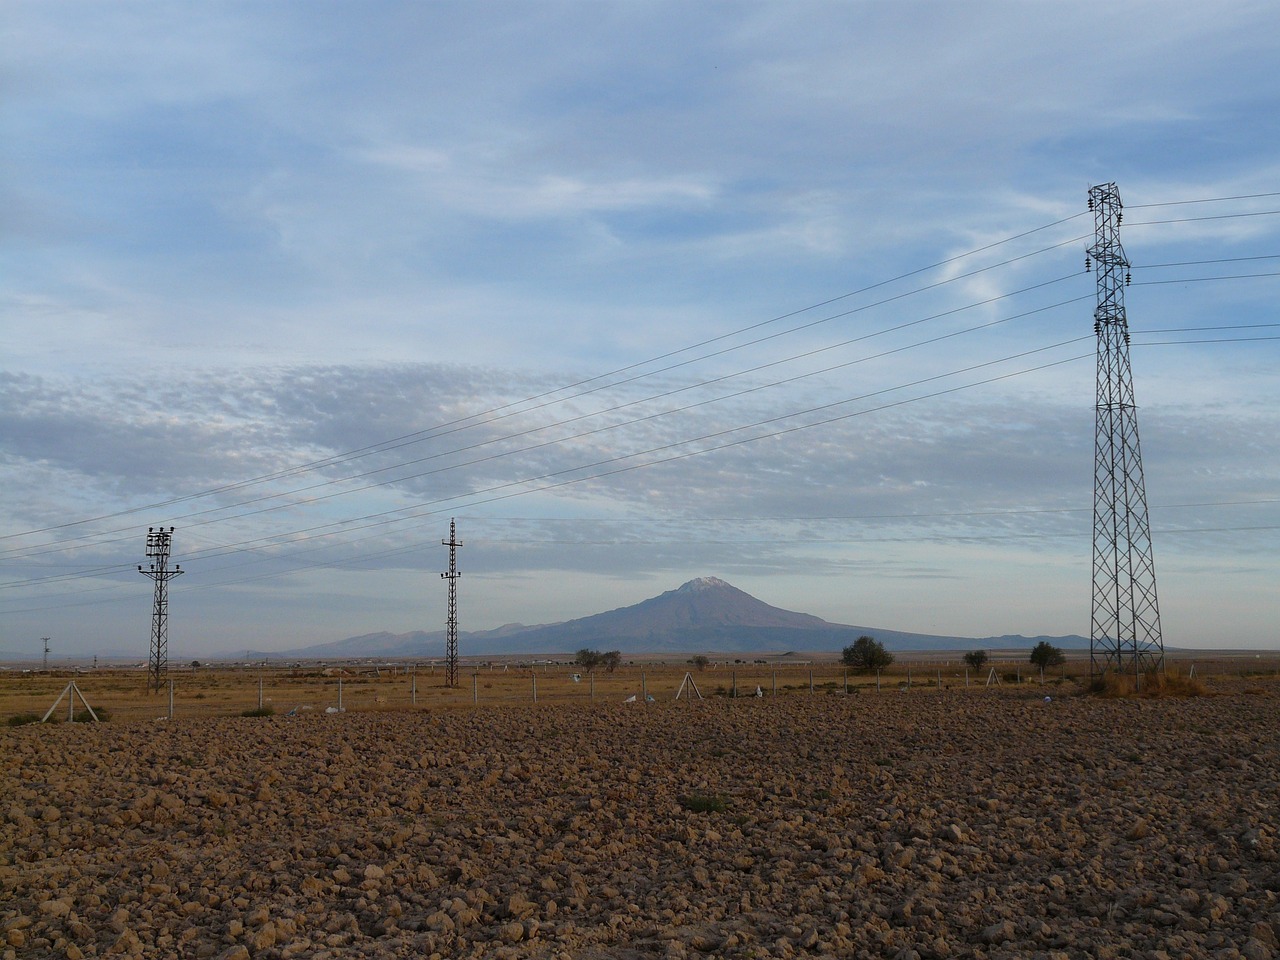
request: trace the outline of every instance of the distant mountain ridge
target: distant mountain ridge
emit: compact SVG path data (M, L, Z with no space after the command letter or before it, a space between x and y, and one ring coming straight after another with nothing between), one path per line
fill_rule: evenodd
M838 651L862 635L871 635L892 650L1028 649L1043 639L1063 648L1088 647L1088 639L1080 636L1026 637L1018 635L978 638L913 633L829 622L815 616L772 606L716 577L701 577L636 604L561 623L530 626L511 624L489 631L461 633L459 639L465 655L538 654L566 654L585 647L629 653L690 653L702 651L750 653L794 651ZM393 634L386 632L373 633L329 643L269 654L247 651L246 657L314 659L444 657L446 636L443 630Z

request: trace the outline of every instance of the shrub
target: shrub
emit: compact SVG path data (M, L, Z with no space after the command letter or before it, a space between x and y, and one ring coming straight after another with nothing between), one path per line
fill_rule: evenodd
M964 654L963 660L967 666L974 670L981 670L986 663L988 658L986 650L975 650Z
M9 717L7 721L8 726L15 727L40 722L41 718L40 714L30 713L23 713Z
M880 642L869 636L864 635L859 637L853 644L843 649L841 661L845 665L858 671L869 672L882 669L894 663L894 657Z
M244 717L266 717L273 716L275 712L273 707L269 706L262 706L262 707L246 710L240 714Z
M720 813L726 811L728 804L725 797L718 795L694 794L681 798L680 803L683 808L694 813Z

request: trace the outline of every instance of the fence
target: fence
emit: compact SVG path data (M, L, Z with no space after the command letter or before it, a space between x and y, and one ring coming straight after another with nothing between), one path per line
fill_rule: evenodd
M614 671L586 672L570 662L463 662L459 687L446 687L442 662L306 668L270 665L176 670L159 693L146 693L144 672L111 670L53 673L0 671L0 717L43 715L71 677L89 704L117 719L235 715L254 711L296 715L353 710L406 709L463 709L480 705L613 702L675 699L687 674L704 697L836 696L905 691L915 693L986 689L993 674L1003 688L1019 684L1059 683L1088 674L1088 660L1077 655L1043 676L1025 658L993 657L979 670L968 669L961 658L903 657L879 674L857 674L832 661L806 663L732 660L714 662L701 669L682 660L626 662ZM1280 676L1280 657L1269 654L1204 659L1170 658L1168 668L1206 680L1225 677Z

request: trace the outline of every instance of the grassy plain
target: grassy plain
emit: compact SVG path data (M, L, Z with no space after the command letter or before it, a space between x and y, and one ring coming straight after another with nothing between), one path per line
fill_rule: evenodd
M115 720L170 717L170 680L172 684L172 717L232 716L261 706L277 713L325 711L340 704L345 711L404 709L452 709L494 705L614 702L635 698L674 699L688 676L703 697L827 695L842 695L847 691L987 689L993 669L1002 687L1040 687L1042 680L1023 654L995 654L981 671L967 670L959 654L904 653L879 677L848 672L832 655L775 659L720 656L701 670L680 657L640 657L628 660L614 672L586 673L569 661L502 659L461 662L457 687L446 687L443 661L382 663L369 661L326 665L239 664L196 667L172 664L160 691L148 691L146 671L138 668L14 669L0 670L0 723L14 716L44 715L73 680L89 705ZM1234 656L1170 655L1169 670L1186 675L1194 667L1200 678L1280 675L1280 656L1245 654ZM1088 657L1077 652L1043 678L1045 685L1078 684L1088 675ZM64 697L51 719L66 719L68 703Z

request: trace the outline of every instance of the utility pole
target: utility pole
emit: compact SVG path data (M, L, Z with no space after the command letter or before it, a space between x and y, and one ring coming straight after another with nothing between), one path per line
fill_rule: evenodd
M1092 587L1091 674L1113 670L1135 674L1163 669L1163 647L1129 349L1130 338L1124 306L1124 288L1130 281L1130 266L1118 236L1123 208L1115 182L1089 188L1089 207L1095 218L1095 242L1087 252L1086 266L1096 265L1097 297L1094 326L1097 339L1097 393L1095 442Z
M49 668L48 665L48 661L50 649L49 647L50 637L42 637L43 647L43 661L42 670L47 673Z
M146 544L146 554L152 561L146 570L139 564L138 571L154 581L154 601L148 673L148 690L159 692L162 681L168 670L168 643L167 630L168 608L168 581L182 574L179 564L170 571L168 564L173 530L172 526L167 528L149 528Z
M451 518L449 540L442 540L442 545L449 546L449 571L440 575L448 581L446 661L446 686L450 688L459 686L457 602L456 583L461 574L457 569L457 549L464 544L456 539L456 522Z

